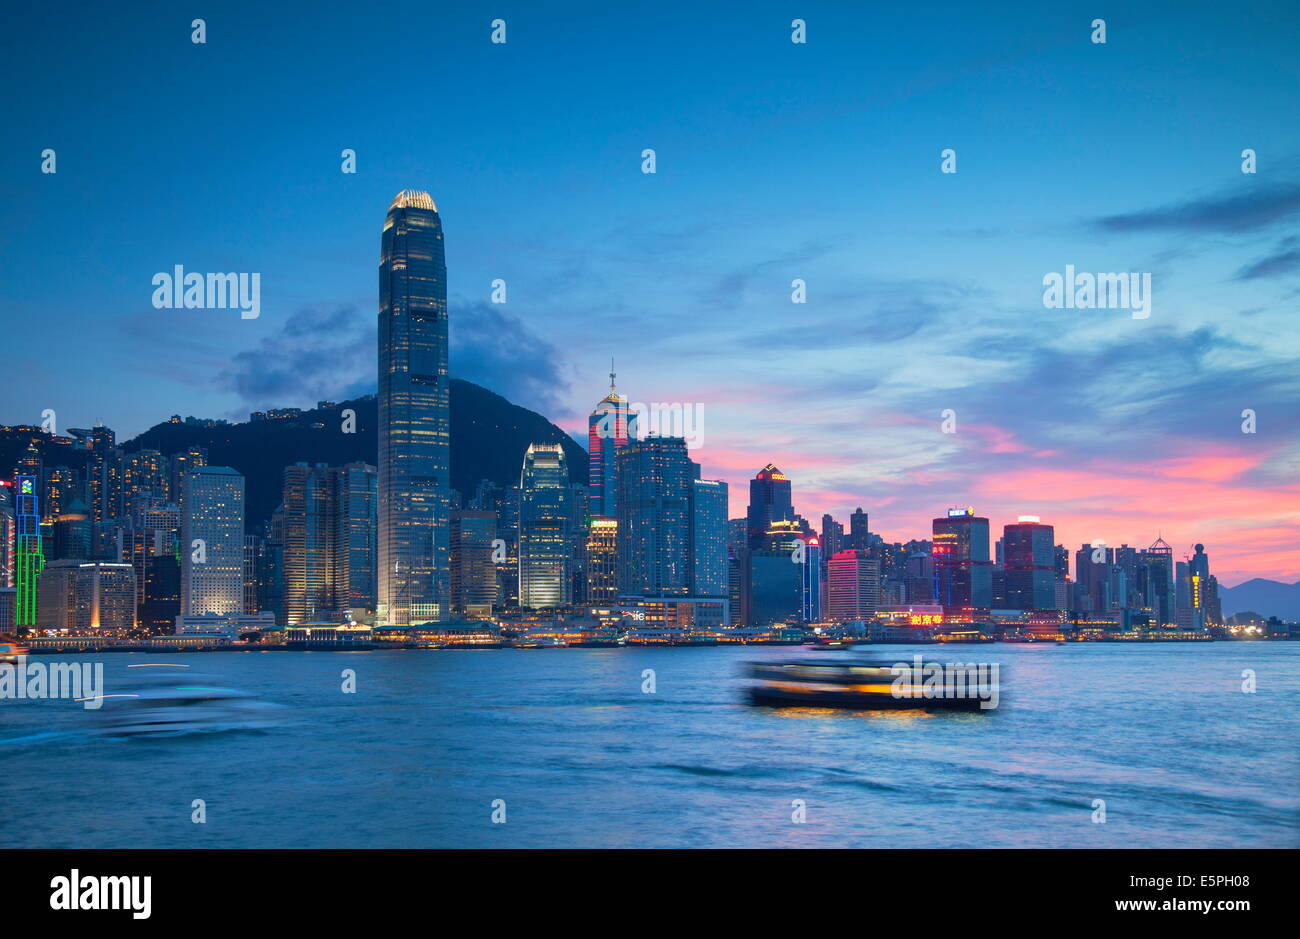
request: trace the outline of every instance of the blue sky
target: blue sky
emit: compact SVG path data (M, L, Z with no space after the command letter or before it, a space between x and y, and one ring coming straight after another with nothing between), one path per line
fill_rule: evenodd
M129 436L174 413L236 418L263 406L306 405L373 386L378 237L388 203L400 188L428 188L443 213L453 321L452 369L576 430L604 389L610 355L632 400L703 405L705 473L733 482L733 514L743 508L743 480L770 460L789 473L806 516L866 506L886 536L921 537L946 504L974 504L1000 525L1022 511L1057 520L1062 541L1149 542L1159 528L1179 552L1203 539L1228 573L1298 579L1297 308L1300 304L1300 8L1293 3L904 5L799 2L734 5L656 4L637 10L606 4L202 4L46 5L9 12L3 45L5 147L0 150L0 319L12 357L0 423L32 422L54 407L61 428L102 421ZM263 315L253 321L229 311L153 310L151 276L178 263L193 271L260 271ZM1041 278L1070 264L1081 271L1152 272L1153 315L1043 308ZM1242 408L1259 412L1259 434L1240 434ZM508 303L487 303L495 277L507 280ZM343 147L357 151L357 175L339 172ZM939 173L942 149L957 150L957 174ZM939 433L942 409L958 412L957 434ZM808 303L790 303L791 279L807 281ZM792 18L807 21L807 44L790 43ZM1258 152L1259 173L1240 173L1245 147ZM190 42L192 18L206 19L207 44ZM40 174L44 148L57 150L58 173ZM657 174L640 173L640 152L656 150ZM488 41L495 17L508 23L504 46ZM1106 18L1107 44L1089 41L1094 18Z

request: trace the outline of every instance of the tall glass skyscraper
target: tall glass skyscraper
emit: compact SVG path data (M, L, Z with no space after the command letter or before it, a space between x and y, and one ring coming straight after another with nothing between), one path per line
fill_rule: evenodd
M15 542L16 624L20 629L37 625L37 592L38 582L44 568L44 558L42 544L36 478L29 475L20 475L15 478L17 492L15 512L16 527Z
M933 540L932 553L934 560L937 599L945 608L945 615L957 618L990 608L992 603L992 565L989 548L989 523L987 518L975 516L973 509L949 509L946 517L937 518L932 521Z
M791 481L776 467L769 462L750 482L750 499L747 514L748 541L751 548L759 548L773 522L791 520L795 515L792 502Z
M727 482L697 479L693 481L692 502L692 591L697 597L728 597L728 559L727 538L729 493Z
M615 373L611 371L610 393L597 404L589 418L589 506L591 515L606 518L617 518L617 453L636 433L636 415L629 412L628 398L616 392L614 381Z
M367 464L354 463L338 468L299 463L284 470L282 538L283 611L283 621L288 625L299 625L342 610L370 610L374 608L376 468Z
M394 199L383 227L379 276L378 522L379 585L378 618L387 624L401 626L444 618L449 611L449 530L450 406L449 397L447 291L442 225L437 209L427 191L404 190Z
M569 602L569 546L571 515L569 500L571 493L563 449L559 444L531 444L526 452L521 475L519 527L519 603L521 607L534 609L558 607Z
M685 439L677 437L650 437L628 443L618 454L618 579L620 596L690 596L695 568L692 561L694 483L700 468L689 459Z

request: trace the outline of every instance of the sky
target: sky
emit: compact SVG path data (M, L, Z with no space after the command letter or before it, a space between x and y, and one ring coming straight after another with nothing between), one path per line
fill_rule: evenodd
M797 509L812 522L862 506L887 541L928 537L930 519L967 504L1000 527L1030 513L1056 526L1057 542L1146 545L1162 534L1180 559L1203 541L1220 581L1300 580L1300 12L1295 2L1223 4L997 4L683 3L264 4L208 1L182 8L170 3L24 5L8 12L1 44L0 319L9 368L0 423L37 423L50 407L60 429L105 422L124 440L174 413L244 420L249 411L373 391L379 238L387 206L401 188L427 189L438 203L446 238L454 376L481 383L582 437L614 357L619 389L637 403L682 402L702 423L694 460L731 486L731 515L743 515L749 477L770 461L792 478ZM260 273L261 316L243 320L237 311L154 309L152 276L180 263L187 271ZM1044 276L1076 270L1151 274L1151 315L1138 320L1126 309L1045 308ZM343 149L356 151L356 174L341 173ZM794 18L806 21L806 43L790 42ZM193 18L205 19L206 43L192 43ZM495 18L506 21L506 43L490 42ZM495 278L506 281L506 303L490 302ZM1242 150L1256 151L1256 173L1242 173ZM40 172L45 149L55 150L57 173ZM956 173L941 172L943 150L956 151ZM1106 43L1092 42L1095 18L1106 19ZM805 281L806 303L791 302L793 280ZM641 172L644 149L655 150L655 174Z

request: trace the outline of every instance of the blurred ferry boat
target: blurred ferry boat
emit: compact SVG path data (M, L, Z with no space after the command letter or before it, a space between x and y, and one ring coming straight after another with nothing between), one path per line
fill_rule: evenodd
M977 710L996 707L999 695L997 666L950 664L916 658L911 662L890 663L864 660L847 653L839 656L818 655L804 660L769 663L751 663L747 672L752 681L747 690L751 704L773 707L813 707L867 709Z
M123 690L105 696L104 706L98 714L101 733L111 736L146 737L178 736L183 734L268 728L278 725L281 706L267 702L254 694L236 689L208 684L200 676L182 673L166 668L166 672L153 672L138 676L136 682Z
M29 648L19 643L15 639L8 636L0 635L0 663L17 664L19 658L29 653Z

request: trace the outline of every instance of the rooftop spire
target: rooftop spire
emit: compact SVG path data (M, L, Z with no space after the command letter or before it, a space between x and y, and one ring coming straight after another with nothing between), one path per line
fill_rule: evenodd
M609 375L611 380L610 384L611 392L615 391L615 380L616 374L614 370L614 360L611 356L611 369Z

